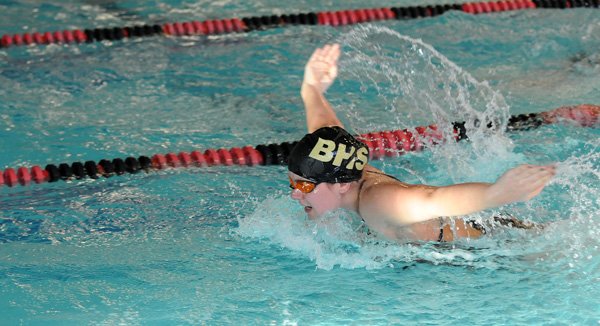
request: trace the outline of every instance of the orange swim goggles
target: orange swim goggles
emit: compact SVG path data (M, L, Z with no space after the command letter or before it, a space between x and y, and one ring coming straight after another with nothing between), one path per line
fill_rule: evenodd
M314 182L305 180L294 181L291 177L287 176L289 177L290 184L290 188L293 190L296 189L306 194L312 192L318 184Z

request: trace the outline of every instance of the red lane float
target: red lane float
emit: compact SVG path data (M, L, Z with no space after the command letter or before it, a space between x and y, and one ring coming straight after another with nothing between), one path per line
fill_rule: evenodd
M450 10L458 10L470 14L482 14L498 12L539 8L551 8L562 9L582 7L599 7L599 0L504 0L500 1L471 2L449 5L433 5L402 7L392 7L331 11L281 15L213 20L166 23L162 25L148 25L78 30L69 30L49 32L39 32L9 35L5 34L0 39L0 47L6 47L35 44L39 45L50 44L63 44L102 41L106 40L113 41L136 37L148 37L158 35L174 36L211 35L246 32L276 27L281 27L300 24L305 25L320 25L339 26L394 19L408 19L432 17L443 14Z
M50 164L43 169L36 165L30 168L20 167L16 170L10 167L0 172L0 186L5 185L11 187L20 184L24 186L30 184L32 180L36 183L53 182L61 180L81 179L87 177L95 179L101 176L107 177L129 173L136 173L141 170L146 171L185 167L205 167L221 165L230 166L236 165L248 166L286 164L289 153L293 147L294 143L285 142L278 144L238 147L228 149L207 149L202 153L198 151L161 154L156 154L150 157L142 156L138 158L129 157L125 159L102 160L98 163L91 161L68 164L64 163L57 166ZM371 159L401 155L409 152L421 150L425 147L437 145L443 141L442 133L436 125L414 127L414 129L373 132L356 136L369 147ZM548 112L515 115L510 117L508 124L508 131L532 129L543 125L567 121L583 127L595 127L600 119L600 106L584 104L583 105L562 107ZM454 123L453 133L456 142L467 138L463 123Z
M551 111L539 113L546 124L551 124L559 122L561 120L571 121L583 127L592 127L598 123L600 114L600 106L588 104L582 104L584 105L562 107Z

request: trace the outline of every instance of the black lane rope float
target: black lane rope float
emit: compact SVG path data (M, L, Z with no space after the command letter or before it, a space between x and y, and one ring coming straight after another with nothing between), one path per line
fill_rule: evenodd
M278 144L263 144L256 146L236 147L229 149L208 149L203 152L198 151L162 154L156 154L150 157L146 156L117 158L111 160L103 159L98 162L92 161L56 164L49 164L43 169L37 165L30 168L23 167L0 170L0 187L5 185L10 187L35 183L54 182L60 180L107 177L128 173L133 174L141 171L160 170L169 168L244 165L250 166L287 164L287 159L296 142L285 142ZM425 144L434 145L444 141L436 125L415 127L412 131L407 129L393 131L373 132L359 135L358 138L369 147L370 159L401 155L405 153L421 150ZM543 125L555 123L562 120L572 121L581 126L590 127L597 125L600 114L600 106L588 105L581 105L572 107L563 107L548 112L514 115L509 118L508 125L509 131L534 129ZM468 139L464 122L454 122L453 126L454 140L459 141Z
M471 2L460 4L431 5L421 6L375 8L303 13L214 20L167 23L160 25L149 25L56 31L52 32L38 32L9 35L5 34L0 39L0 47L5 47L36 44L36 45L94 42L107 40L114 41L130 38L149 37L158 35L175 36L204 35L211 35L248 32L256 30L294 25L321 25L340 26L377 21L397 19L411 19L437 16L451 10L461 11L471 14L481 14L508 11L541 8L548 8L561 9L587 7L599 8L600 0L506 0L504 1L478 2Z

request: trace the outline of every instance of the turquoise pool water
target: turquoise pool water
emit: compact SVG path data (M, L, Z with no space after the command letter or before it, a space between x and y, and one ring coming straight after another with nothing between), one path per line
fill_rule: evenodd
M560 174L536 200L471 216L483 220L503 211L547 226L543 231L529 232L499 228L483 239L447 244L394 244L368 235L354 217L338 211L317 222L307 221L300 206L289 198L284 166L221 167L172 170L86 181L0 188L0 312L5 324L129 324L244 324L271 325L508 324L596 325L600 323L600 272L599 129L556 124L517 133L473 129L470 143L448 144L424 151L372 163L403 180L437 185L467 181L493 181L503 170L516 164L558 162ZM1 49L0 62L0 168L48 164L281 142L298 139L304 134L304 117L299 92L303 65L314 48L328 42L341 42L344 50L339 80L328 94L345 123L358 133L489 116L505 122L507 115L543 111L563 105L600 102L600 11L589 9L570 10L534 10L475 16L452 12L439 17L338 28L303 26L208 38L150 38L123 42ZM38 6L26 1L1 2L0 33L127 25L383 6L379 1L347 1L343 3L281 2L189 1L51 2Z

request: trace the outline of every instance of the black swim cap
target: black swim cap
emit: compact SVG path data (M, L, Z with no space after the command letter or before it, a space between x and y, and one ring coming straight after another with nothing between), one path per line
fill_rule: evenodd
M358 140L342 128L337 127L324 127L304 136L293 149L289 156L288 162L288 167L289 171L314 182L343 183L358 180L362 177L363 168L368 163L369 151L367 146Z

